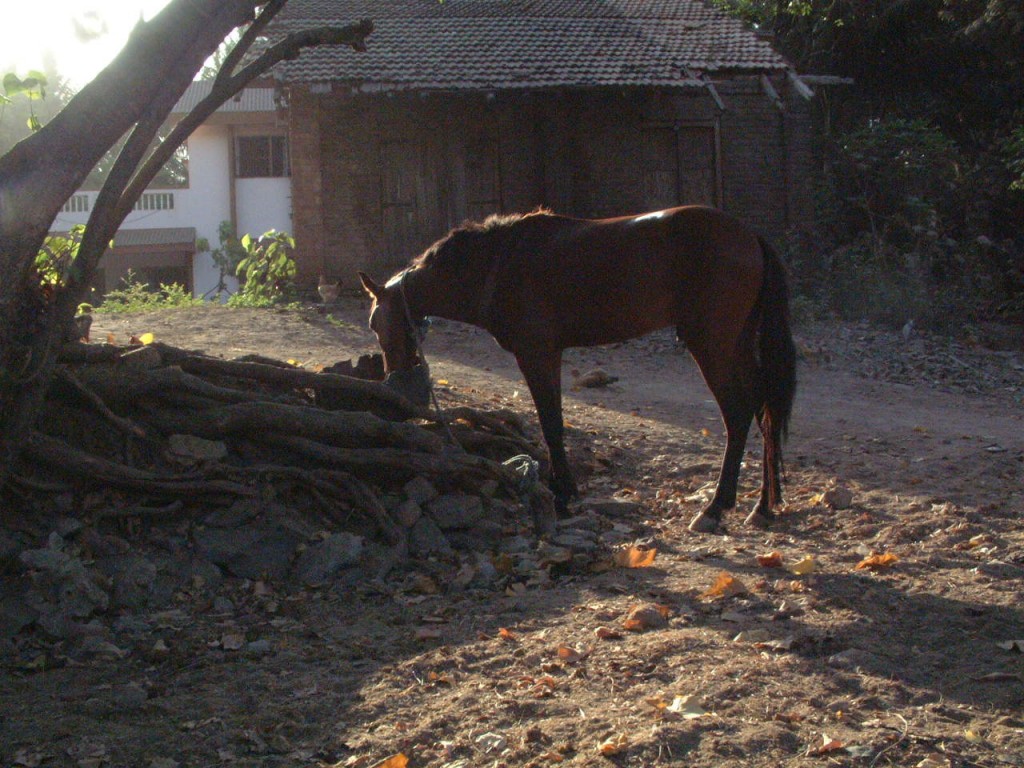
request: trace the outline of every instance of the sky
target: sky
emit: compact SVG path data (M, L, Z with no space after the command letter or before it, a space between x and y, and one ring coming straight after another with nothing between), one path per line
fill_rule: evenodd
M0 75L13 71L23 78L29 70L42 69L47 51L52 55L58 71L76 91L87 83L114 58L124 45L131 30L140 18L151 19L169 0L12 0L4 3L3 22L0 26Z

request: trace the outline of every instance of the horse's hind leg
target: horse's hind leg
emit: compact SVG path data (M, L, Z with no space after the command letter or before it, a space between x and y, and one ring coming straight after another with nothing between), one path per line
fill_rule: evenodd
M758 501L744 523L755 527L766 528L771 524L775 516L772 508L773 504L781 501L781 481L780 477L781 469L779 460L776 453L780 438L777 430L765 416L759 423L763 439L762 482L760 496Z
M750 426L754 416L754 410L749 390L745 386L734 385L723 387L711 387L721 411L727 434L727 443L715 493L709 505L690 522L689 530L699 532L713 532L718 528L723 511L735 507L739 474Z

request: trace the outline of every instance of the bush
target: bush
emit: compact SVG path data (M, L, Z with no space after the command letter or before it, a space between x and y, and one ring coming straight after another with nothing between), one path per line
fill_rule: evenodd
M228 299L228 307L266 307L288 302L294 299L296 293L294 279L297 272L297 264L290 254L295 245L293 238L286 233L270 230L255 241L247 234L239 242L247 254L237 266L236 274L241 283L240 291Z
M160 284L158 291L151 290L148 284L139 281L133 272L129 271L122 281L124 287L107 293L103 298L102 304L93 310L99 313L135 313L159 309L194 306L203 304L203 300L192 296L187 289L179 284Z

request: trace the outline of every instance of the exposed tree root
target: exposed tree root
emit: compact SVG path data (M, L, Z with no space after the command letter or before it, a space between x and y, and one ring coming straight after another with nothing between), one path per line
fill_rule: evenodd
M98 513L95 517L146 518L207 514L219 505L228 506L240 499L289 499L336 527L364 534L390 546L394 561L406 553L408 531L392 514L410 480L424 478L440 492L477 495L486 501L502 499L512 507L522 502L523 519L539 526L554 514L549 491L537 483L525 489L521 475L501 463L516 454L541 458L541 449L527 438L514 414L457 407L444 414L460 446L447 445L436 416L379 383L331 373L315 373L271 360L227 361L162 345L125 348L74 343L65 348L59 374L49 392L46 416L28 439L16 482L20 493L51 493L57 490L117 492L117 506Z

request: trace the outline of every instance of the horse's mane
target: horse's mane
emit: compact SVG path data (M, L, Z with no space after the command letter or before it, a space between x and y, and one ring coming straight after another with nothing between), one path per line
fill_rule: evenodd
M411 262L409 268L429 267L445 262L444 266L457 268L463 265L454 262L463 262L473 255L472 250L462 247L471 241L487 236L500 235L514 231L526 223L553 216L552 212L547 208L539 207L529 212L521 213L493 214L478 222L467 221L460 227L453 229Z

